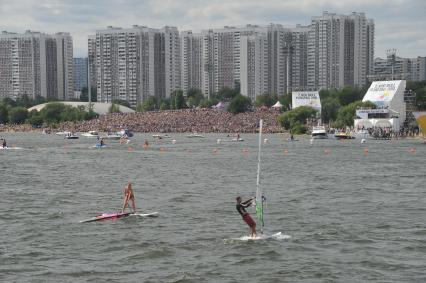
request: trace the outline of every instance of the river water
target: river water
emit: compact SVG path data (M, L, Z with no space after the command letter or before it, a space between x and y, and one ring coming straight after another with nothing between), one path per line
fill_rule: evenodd
M20 150L0 150L0 236L0 281L5 282L366 282L426 282L426 163L426 146L417 140L389 141L370 141L362 145L357 141L318 140L311 145L308 138L289 143L281 135L266 135L267 141L263 146L261 184L267 198L265 233L270 234L280 231L289 237L252 241L239 240L249 232L235 208L235 197L240 194L244 198L254 196L256 189L257 153L257 135L243 135L245 141L216 143L217 139L227 140L226 135L210 134L204 139L190 139L183 135L172 135L176 143L167 138L160 143L148 135L136 135L128 145L109 142L110 147L103 149L91 148L95 141L87 138L66 141L59 136L35 134L4 134L9 144L24 148ZM157 218L130 217L114 221L78 223L99 213L118 210L122 204L122 188L128 181L132 181L139 212L160 212ZM146 138L151 145L145 150L142 145Z

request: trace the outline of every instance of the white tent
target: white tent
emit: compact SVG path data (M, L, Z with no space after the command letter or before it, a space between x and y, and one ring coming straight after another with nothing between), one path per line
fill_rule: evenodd
M283 105L279 102L281 101L277 101L272 107L273 108L279 109L283 107Z
M374 126L377 127L383 128L392 127L392 119L372 119L373 121Z
M363 129L373 128L373 126L372 122L368 119L356 119L354 124L355 128L360 128L358 129L365 128Z

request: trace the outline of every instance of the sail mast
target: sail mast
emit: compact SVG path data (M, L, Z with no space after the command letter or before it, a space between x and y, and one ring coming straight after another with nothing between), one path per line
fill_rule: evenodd
M263 194L262 190L260 186L260 173L261 153L262 135L263 121L261 118L259 125L259 131L258 152L258 163L257 178L256 187L257 185L256 196L256 211L257 217L261 224L261 233L263 233L264 222L263 211Z

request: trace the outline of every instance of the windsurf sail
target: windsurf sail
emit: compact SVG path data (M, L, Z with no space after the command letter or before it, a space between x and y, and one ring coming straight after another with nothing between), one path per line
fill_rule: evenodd
M257 178L256 187L257 185L256 194L256 214L261 226L261 232L263 235L264 221L264 211L263 213L264 207L264 197L262 189L260 185L260 173L261 155L262 133L263 124L263 120L261 119L259 124L259 128L258 155L258 163Z

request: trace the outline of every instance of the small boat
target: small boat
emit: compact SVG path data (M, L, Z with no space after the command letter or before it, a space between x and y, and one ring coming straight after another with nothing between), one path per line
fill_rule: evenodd
M189 138L204 138L206 137L202 135L197 133L192 133L186 136Z
M314 126L312 131L311 136L314 139L327 139L328 137L327 133L324 126Z
M90 131L86 133L82 133L81 135L86 137L89 138L98 138L99 136L98 132L96 131Z
M64 136L69 135L72 133L68 131L61 131L59 132L54 133L57 135L66 135Z
M241 138L240 138L234 138L230 140L233 142L240 142L245 140Z
M355 139L354 135L353 137L351 133L343 132L338 132L336 133L335 133L334 137L340 140L341 139Z
M65 136L64 138L67 139L79 139L79 137L77 135L73 134L69 133L71 134Z
M127 138L133 137L133 133L128 129L124 129L116 133L122 136L124 136L129 137Z

